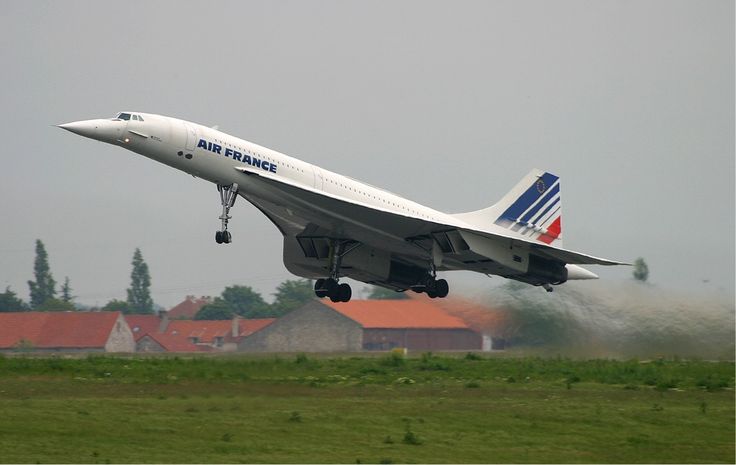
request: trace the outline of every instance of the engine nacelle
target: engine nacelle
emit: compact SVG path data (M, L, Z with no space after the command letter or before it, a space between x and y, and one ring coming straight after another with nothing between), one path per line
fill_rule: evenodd
M393 286L399 286L402 288L408 288L417 284L427 276L427 269L394 260L391 260L388 282Z
M561 284L567 281L568 277L568 271L564 263L547 259L531 254L529 256L529 265L527 273L523 275L520 279L532 284Z

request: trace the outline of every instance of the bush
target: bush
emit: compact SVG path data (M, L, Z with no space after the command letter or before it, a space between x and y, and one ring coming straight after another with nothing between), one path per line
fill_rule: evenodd
M420 445L423 443L422 442L418 436L409 429L406 430L402 443L406 444L413 445Z
M384 365L394 367L402 367L405 365L406 361L402 353L392 351L389 356L382 359L381 362Z

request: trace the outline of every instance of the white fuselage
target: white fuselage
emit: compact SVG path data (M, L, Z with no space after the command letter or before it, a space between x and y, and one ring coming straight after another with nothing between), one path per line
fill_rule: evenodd
M347 275L356 279L398 289L404 288L428 269L447 270L467 269L488 274L497 274L522 280L532 272L527 256L532 252L529 240L519 233L486 221L479 223L473 220L476 213L467 215L447 214L419 204L387 191L319 167L209 127L175 118L139 112L125 112L112 119L85 120L59 126L83 136L122 147L221 186L237 186L237 193L253 204L273 222L284 236L284 264L295 274L306 277L325 277L325 263L328 258L317 243L305 245L303 241L348 239L364 245L343 262ZM595 274L569 263L560 280L596 278ZM441 239L432 239L433 234L445 235L447 243L442 251ZM543 277L526 279L534 284L547 283Z
M446 214L406 199L390 192L333 172L212 128L174 118L148 114L141 114L146 121L136 125L134 121L129 121L127 126L140 126L138 131L151 137L129 137L129 142L118 142L121 146L155 160L217 184L239 183L242 194L246 195L258 186L243 182L243 175L234 168L252 165L243 161L246 156L253 162L258 159L262 165L267 164L268 168L262 171L287 179L296 184L378 209L437 222L458 221ZM205 141L207 148L200 146L200 141ZM253 195L263 195L260 190ZM177 155L180 150L185 155Z

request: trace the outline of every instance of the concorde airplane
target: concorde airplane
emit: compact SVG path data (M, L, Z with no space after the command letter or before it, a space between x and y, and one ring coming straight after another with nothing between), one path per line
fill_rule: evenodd
M217 244L228 244L233 239L227 225L237 195L243 197L270 219L284 237L283 260L286 268L295 275L315 280L315 293L319 298L328 297L334 302L348 302L353 294L349 285L338 281L345 277L399 291L425 292L430 298L445 297L449 290L447 280L437 278L437 271L466 270L517 280L552 291L552 287L570 280L597 279L597 275L579 266L583 264L610 265L624 264L562 248L560 181L554 174L536 169L531 171L497 203L483 210L452 214L444 213L411 201L390 192L327 170L200 124L155 114L127 111L108 119L96 119L66 123L58 126L82 136L119 146L216 184L222 208L221 227L214 236Z

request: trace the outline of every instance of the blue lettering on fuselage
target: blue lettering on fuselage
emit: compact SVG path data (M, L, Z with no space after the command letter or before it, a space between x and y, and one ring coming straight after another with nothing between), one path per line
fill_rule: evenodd
M197 145L197 148L201 148L210 152L222 155L226 157L249 165L253 167L259 168L272 173L276 173L277 169L277 164L239 152L226 147L223 155L222 151L222 147L219 145L208 141L204 139L200 139Z

